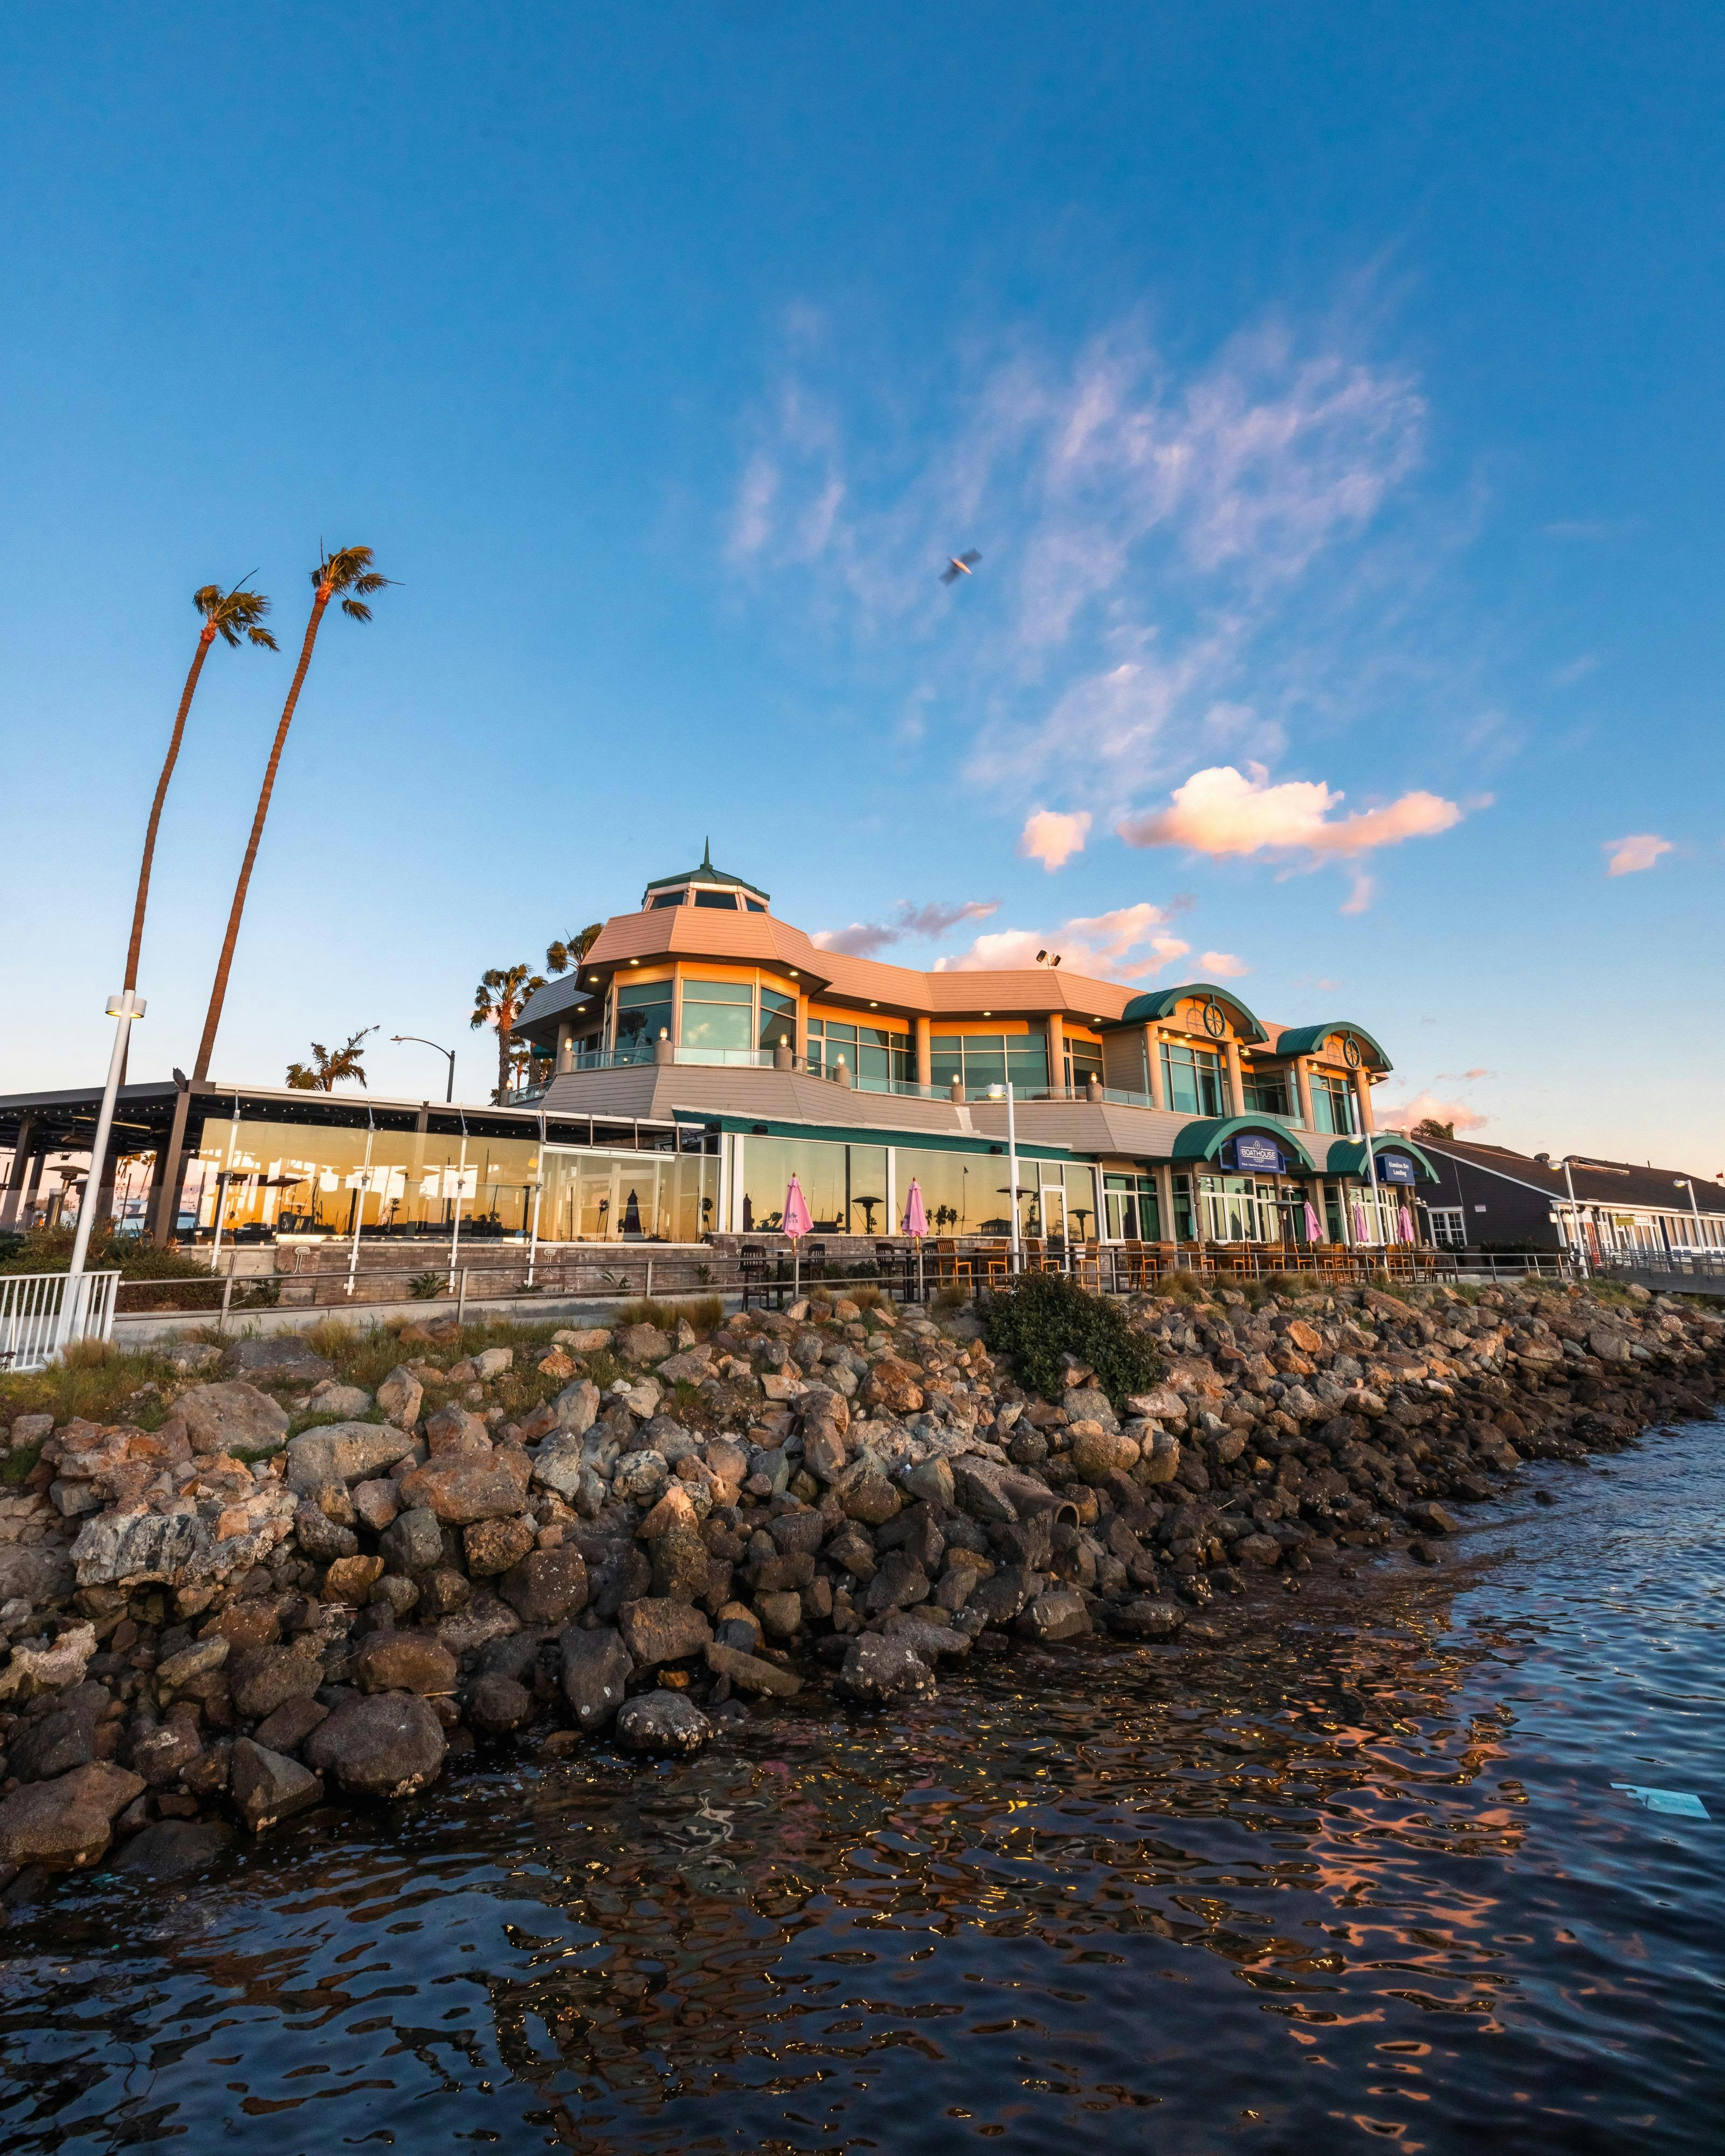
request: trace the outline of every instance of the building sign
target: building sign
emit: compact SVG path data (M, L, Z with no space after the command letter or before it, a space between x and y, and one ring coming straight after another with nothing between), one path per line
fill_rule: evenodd
M1384 1154L1378 1157L1377 1169L1380 1180L1388 1183L1412 1186L1416 1178L1414 1163L1409 1157L1394 1154Z
M1250 1133L1240 1133L1232 1141L1235 1166L1242 1172L1281 1174L1284 1172L1284 1157L1281 1147L1272 1140L1264 1136Z

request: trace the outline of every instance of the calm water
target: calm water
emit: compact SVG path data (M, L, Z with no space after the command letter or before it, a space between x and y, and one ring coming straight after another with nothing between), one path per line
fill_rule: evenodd
M1229 1637L1199 1652L1100 1647L973 1667L907 1723L874 1726L822 1709L758 1724L731 1748L645 1774L599 1752L545 1768L491 1765L360 1836L333 1816L244 1851L193 1892L82 1879L0 1934L0 2146L23 2152L235 2143L275 2152L485 2143L600 2151L1081 2149L1459 2149L1717 2151L1725 2071L1725 1787L1722 1422L1658 1433L1608 1470L1539 1469L1432 1574L1407 1570L1218 1611ZM1700 1793L1719 1824L1653 1815L1609 1787L1616 1780Z

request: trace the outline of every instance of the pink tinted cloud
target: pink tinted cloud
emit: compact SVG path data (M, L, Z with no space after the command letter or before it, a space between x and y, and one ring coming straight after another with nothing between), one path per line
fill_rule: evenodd
M1661 856L1674 850L1674 843L1654 834L1630 834L1616 840L1603 842L1602 849L1608 855L1607 875L1613 878L1651 870Z
M1352 860L1373 850L1447 830L1463 819L1461 806L1426 791L1411 791L1388 805L1338 817L1331 814L1346 797L1322 781L1271 783L1263 765L1249 764L1245 773L1230 765L1200 769L1173 792L1168 808L1126 818L1118 827L1120 835L1132 846L1183 846L1212 857L1276 853L1304 855L1311 865L1327 860ZM1351 911L1363 906L1357 892Z
M1008 930L980 935L966 952L937 961L935 971L960 972L1029 969L1034 967L1039 949L1060 955L1064 970L1094 977L1135 980L1155 973L1190 952L1190 944L1168 932L1171 911L1144 902L1095 916L1076 917L1050 932Z
M1491 1118L1465 1102L1448 1099L1425 1088L1404 1102L1374 1102L1374 1111L1378 1127L1411 1130L1416 1123L1429 1118L1453 1127L1458 1138L1486 1126Z
M1039 809L1028 817L1017 848L1021 857L1039 860L1051 873L1083 850L1092 819L1089 812L1065 813Z
M1203 978L1218 981L1241 978L1252 970L1249 964L1236 955L1216 951L1207 951L1200 955L1197 962L1197 970Z

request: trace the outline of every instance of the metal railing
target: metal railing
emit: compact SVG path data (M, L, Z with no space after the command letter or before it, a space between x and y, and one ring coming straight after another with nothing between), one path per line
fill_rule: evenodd
M65 1272L0 1276L0 1374L30 1372L46 1367L66 1344L82 1339L107 1340L111 1335L119 1271L108 1270L80 1274L68 1296L71 1276Z

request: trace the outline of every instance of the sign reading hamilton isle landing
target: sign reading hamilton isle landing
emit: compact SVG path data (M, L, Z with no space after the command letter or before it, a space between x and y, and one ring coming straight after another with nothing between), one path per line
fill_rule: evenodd
M1408 1156L1394 1153L1383 1153L1378 1156L1376 1163L1378 1177L1383 1182L1410 1186L1416 1181L1416 1173L1414 1163Z

